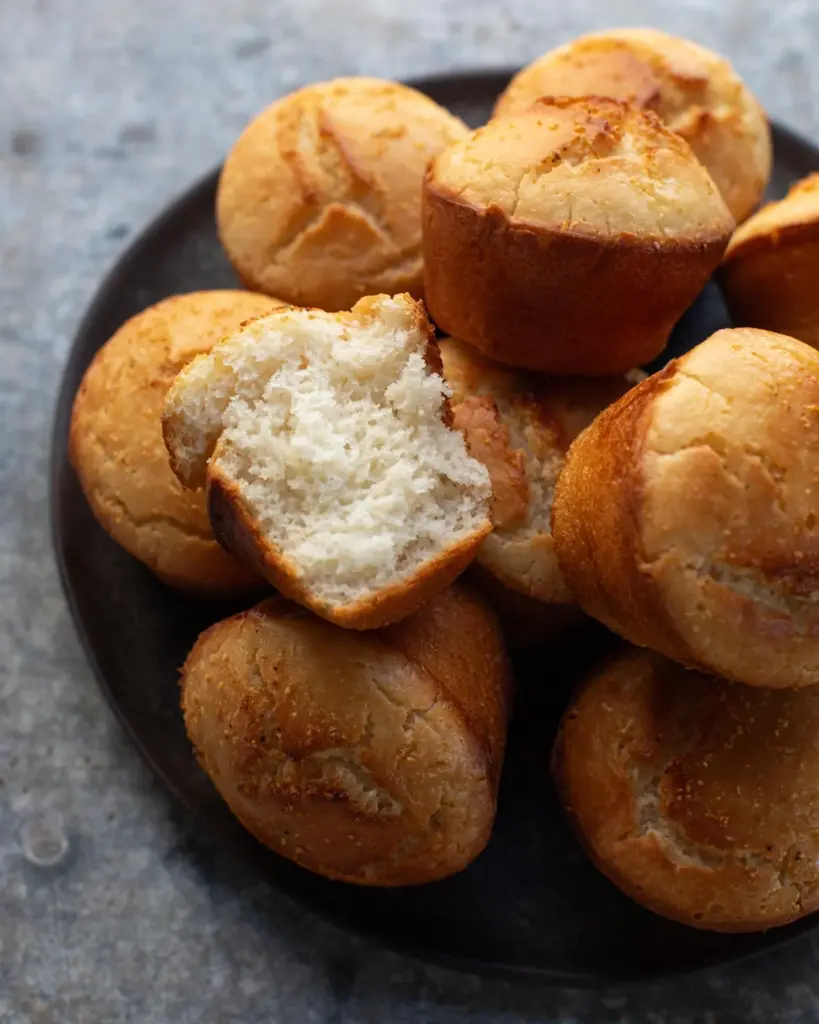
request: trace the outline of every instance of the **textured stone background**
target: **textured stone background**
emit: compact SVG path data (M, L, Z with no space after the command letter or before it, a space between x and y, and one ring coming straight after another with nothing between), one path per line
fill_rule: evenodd
M47 536L46 474L49 420L60 371L75 327L101 276L136 231L171 197L218 160L250 116L280 92L312 79L359 72L401 77L452 68L523 62L558 41L598 25L648 23L691 36L731 56L774 115L819 139L819 6L810 0L699 0L550 3L540 0L297 0L0 0L0 504L0 1022L186 1024L196 1022L371 1022L375 1024L544 1021L805 1022L819 1020L818 945L806 939L760 961L678 982L602 996L517 986L431 969L355 941L237 874L236 866L200 837L193 837L132 750L97 692L76 641L56 579ZM57 867L37 868L22 855L26 824L54 812L62 816L71 847Z

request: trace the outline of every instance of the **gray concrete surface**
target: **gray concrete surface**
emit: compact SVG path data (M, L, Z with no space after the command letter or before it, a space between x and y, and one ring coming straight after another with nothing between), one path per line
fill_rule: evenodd
M807 1023L819 1019L818 945L807 939L756 962L679 981L602 996L491 982L420 965L355 941L253 882L206 840L193 837L129 745L94 687L58 588L47 536L46 469L51 405L72 333L102 274L148 217L220 157L250 115L291 86L348 71L406 76L450 68L522 62L561 39L605 23L650 23L694 37L732 56L774 115L819 139L819 6L810 0L701 0L550 3L545 0L297 0L1 0L0 5L0 612L0 1021L17 1024L264 1022L371 1024L554 1021ZM37 839L29 825L60 814L71 847L56 867L37 866L24 857L24 844ZM51 851L40 844L33 854L48 861Z

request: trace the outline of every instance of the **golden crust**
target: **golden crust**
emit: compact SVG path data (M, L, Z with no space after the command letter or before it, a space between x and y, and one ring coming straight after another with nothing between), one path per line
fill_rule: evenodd
M488 468L493 492L492 516L494 528L478 549L476 561L503 586L539 601L559 605L574 603L557 566L551 535L550 516L554 487L570 443L604 407L619 398L635 382L633 377L555 379L535 374L516 373L490 361L456 338L439 341L444 376L452 391L453 424L465 434L470 453Z
M819 174L813 174L793 185L784 199L768 204L737 229L727 249L720 274L720 282L733 319L737 323L771 330L793 336L819 349L819 298L816 292L816 283L819 278Z
M306 87L276 102L249 124L228 157L218 186L217 211L219 235L233 265L248 288L278 295L297 305L313 306L332 311L347 309L366 294L408 292L419 298L422 294L420 185L425 167L431 158L467 132L463 123L427 97L403 85L370 78L343 78Z
M819 804L819 757L815 741L819 725L819 689L772 691L756 690L689 671L652 653L629 650L594 672L564 715L553 752L553 770L559 791L578 836L597 866L631 897L656 912L695 927L732 932L756 930L787 923L819 908L819 841L816 826Z
M557 485L552 517L555 550L566 582L583 609L632 642L653 648L687 665L753 685L780 688L819 683L819 532L816 528L816 482L819 471L819 354L794 339L751 329L722 330L632 390L602 414L572 445Z
M516 115L495 120L446 149L434 160L431 178L441 192L466 205L482 209L494 208L514 224L534 230L557 230L591 239L629 237L694 244L724 236L726 229L734 227L717 190L685 141L662 125L658 118L627 103L593 96L575 98L545 98Z
M813 173L792 185L783 199L768 203L736 229L726 251L725 260L740 259L759 250L775 247L785 241L798 240L815 240L819 230L819 173Z
M483 850L491 832L511 698L511 676L498 625L490 611L465 587L441 592L416 615L387 630L362 635L339 629L276 597L203 633L187 660L181 678L184 722L201 764L233 812L259 840L300 865L328 877L366 885L392 886L426 883L461 870Z
M530 489L526 471L525 456L522 450L512 447L508 428L501 417L495 400L489 395L468 396L452 409L453 424L467 439L470 454L486 467L492 480L491 516L495 529L514 529L526 520L530 502Z
M500 363L562 374L598 375L625 371L659 354L675 321L695 297L720 259L734 223L714 184L683 140L663 127L656 117L614 100L586 98L544 100L517 116L493 121L433 160L424 181L423 216L426 302L439 328L466 340Z
M168 584L193 592L217 595L260 585L260 580L235 561L214 540L206 512L204 493L184 490L171 471L162 437L161 416L165 396L177 372L198 353L204 352L247 319L270 311L278 302L271 297L236 291L211 291L177 296L164 300L127 321L97 354L86 372L75 400L69 438L69 453L90 506L103 528L122 546Z
M550 51L518 73L496 103L495 116L508 116L526 109L541 96L557 95L580 96L589 94L610 96L655 112L668 127L682 136L711 174L737 222L747 217L760 202L771 173L772 153L769 125L761 106L727 60L693 42L651 29L616 29L587 35Z

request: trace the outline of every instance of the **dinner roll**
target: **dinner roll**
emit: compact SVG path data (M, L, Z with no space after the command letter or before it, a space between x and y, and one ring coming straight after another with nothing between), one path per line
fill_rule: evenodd
M335 311L347 309L361 297L380 292L422 294L420 190L427 161L468 131L462 122L420 92L403 85L371 78L343 78L306 87L274 103L249 124L228 156L219 183L217 202L218 233L232 263L247 287L280 296L290 302Z
M795 687L819 683L819 503L819 352L791 338L752 329L722 330L639 385L602 413L572 445L556 488L552 524L555 548L564 578L583 609L632 642L653 648L687 665L760 687Z
M665 345L675 321L696 296L721 258L734 224L714 184L687 144L652 115L615 100L589 98L542 101L519 115L493 121L435 158L425 178L423 207L426 302L439 328L471 343L496 360L511 365L563 374L596 375L620 373L655 357Z
M783 332L819 349L819 174L813 174L792 186L785 199L767 205L742 225L733 236L726 252L720 277L720 282L733 319L737 323Z
M165 402L164 429L173 468L187 485L207 481L210 516L218 540L285 594L339 625L360 629L377 628L411 613L434 592L448 585L472 560L478 546L490 531L490 477L483 465L468 454L462 434L449 426L449 413L433 332L421 303L403 295L367 297L346 314L287 308L256 320L186 367L173 384Z
M563 717L552 759L556 782L578 836L597 866L632 898L655 912L696 927L737 933L781 925L819 909L819 687L795 691L758 690L692 672L653 653L630 649L597 670L587 682Z
M711 175L737 222L749 215L761 199L770 176L772 161L770 130L763 109L728 61L693 42L653 29L626 28L589 34L548 52L518 73L496 103L495 116L517 114L542 96L603 95L630 102L656 113L668 127L684 137Z
M131 554L142 561L165 582L188 591L216 595L261 584L258 577L241 566L216 543L207 516L204 493L184 490L171 471L162 435L161 416L165 395L176 373L197 354L208 351L214 343L248 319L269 312L279 303L270 297L237 291L210 291L170 297L127 321L95 355L84 377L74 403L69 439L69 454L88 501L100 525Z
M626 376L595 378L555 378L517 373L483 358L476 350L453 338L439 342L445 378L451 389L453 424L464 433L471 454L486 466L492 483L492 516L494 529L478 549L476 561L505 587L553 605L575 604L558 568L551 535L550 516L555 484L570 443L602 409L623 394L636 381Z
M201 636L183 667L181 682L185 725L202 766L234 814L263 843L302 866L331 878L368 885L388 886L418 884L446 877L466 867L486 846L492 827L511 696L511 678L497 622L483 603L467 589L454 588L438 594L415 615L388 629L364 634L342 630L277 597L214 626Z

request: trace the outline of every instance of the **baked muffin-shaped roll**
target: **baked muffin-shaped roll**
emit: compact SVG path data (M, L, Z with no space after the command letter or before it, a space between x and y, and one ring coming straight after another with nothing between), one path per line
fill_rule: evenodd
M452 337L439 342L444 375L451 392L453 424L464 433L470 453L487 467L492 485L492 517L494 528L477 550L476 562L506 587L550 605L575 604L560 574L553 548L550 521L554 488L570 443L604 407L615 401L640 378L631 374L598 378L552 378L541 375L517 373L484 358L477 350Z
M202 635L186 661L181 679L184 722L201 764L234 814L261 842L304 867L328 877L361 884L386 886L418 884L446 877L466 867L485 847L492 828L511 697L511 677L497 622L482 601L462 587L442 591L413 616L387 629L363 634L342 630L277 597L216 625Z
M572 445L556 488L552 524L555 548L563 577L583 609L635 644L651 647L689 666L757 686L797 687L819 683L819 532L817 522L819 463L819 353L805 344L783 336L752 329L728 329L719 332L636 387L602 413Z
M466 568L490 528L490 477L482 464L468 454L462 434L449 425L449 411L433 332L421 303L405 295L368 297L344 314L287 307L252 322L180 372L167 396L164 417L165 438L174 470L186 485L207 483L211 523L220 542L285 594L339 625L360 629L376 628L407 615Z
M69 437L69 454L87 499L100 525L122 546L168 584L196 593L219 595L261 584L260 578L246 569L216 543L208 520L204 492L186 491L171 471L162 435L161 417L165 395L176 373L195 355L208 351L220 338L237 329L244 320L269 312L280 303L270 297L237 291L214 291L185 294L169 298L128 320L97 353L87 371L75 399Z
M633 899L660 914L698 928L729 932L760 930L787 923L819 909L819 746L819 687L787 691L757 690L690 671L653 653L630 649L595 671L576 696L560 725L553 755L554 779L579 838L597 867Z
M737 229L726 251L720 275L720 282L733 319L737 323L781 332L819 348L819 187L819 174L813 174L792 186L784 199L767 205Z
M275 102L249 124L228 156L218 185L217 220L219 235L232 264L248 288L273 294L295 304L335 311L348 309L360 298L370 294L408 292L420 298L423 285L419 188L428 160L468 132L464 124L422 93L401 84L369 78L343 78L308 86Z
M735 224L713 182L684 140L664 127L656 116L616 100L589 98L544 100L516 116L494 120L433 160L424 182L423 216L426 302L433 318L444 331L466 340L500 363L560 374L601 375L623 372L655 357L664 347L674 323L698 294L721 257Z
M552 50L520 71L497 101L495 116L506 116L520 112L542 96L606 95L655 112L667 126L685 138L712 176L737 222L748 216L761 200L772 170L772 149L769 126L762 107L728 61L693 42L654 29L624 28L589 34Z

